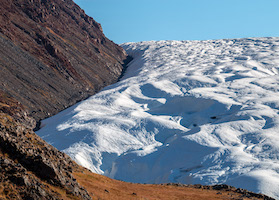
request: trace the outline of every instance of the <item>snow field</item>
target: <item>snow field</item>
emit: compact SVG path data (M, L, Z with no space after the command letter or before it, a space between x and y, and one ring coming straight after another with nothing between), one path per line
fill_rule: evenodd
M244 39L201 41L156 41L122 44L123 48L134 58L121 81L113 85L107 87L99 93L84 101L50 118L43 121L44 127L36 133L51 144L69 155L80 164L90 169L94 172L106 175L113 178L131 182L152 183L179 182L189 184L217 184L224 183L266 194L279 199L279 77L279 38L250 38Z

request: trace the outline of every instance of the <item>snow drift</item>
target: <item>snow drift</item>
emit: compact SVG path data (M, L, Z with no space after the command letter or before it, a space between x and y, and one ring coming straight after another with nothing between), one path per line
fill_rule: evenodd
M80 164L96 172L119 180L142 183L160 183L171 182L211 184L224 183L266 194L279 199L279 74L279 38L250 38L244 39L201 41L156 41L122 44L123 48L134 58L121 81L104 89L99 93L84 101L62 112L55 116L43 121L44 127L36 133L51 144L69 155Z

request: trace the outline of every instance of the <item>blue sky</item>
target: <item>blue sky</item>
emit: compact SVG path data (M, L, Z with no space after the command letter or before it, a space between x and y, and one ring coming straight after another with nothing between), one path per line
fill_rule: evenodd
M155 40L200 40L249 37L279 36L279 0L74 0L86 13L102 25L105 35L116 43L133 42Z

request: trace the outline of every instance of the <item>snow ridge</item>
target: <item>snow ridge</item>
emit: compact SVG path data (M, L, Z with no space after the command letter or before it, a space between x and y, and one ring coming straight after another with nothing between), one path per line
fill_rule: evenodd
M80 164L96 172L113 178L131 182L152 183L179 182L189 184L211 184L224 183L256 192L260 192L273 197L279 199L279 74L279 38L249 38L244 39L201 41L155 41L123 44L122 46L134 59L129 65L126 73L120 82L107 87L99 93L84 101L62 112L55 116L43 121L44 127L36 133L51 144L69 155Z

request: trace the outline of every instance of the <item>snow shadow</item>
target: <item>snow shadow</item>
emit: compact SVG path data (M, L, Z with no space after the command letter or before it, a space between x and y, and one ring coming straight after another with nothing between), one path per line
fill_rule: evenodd
M233 119L234 114L238 112L242 107L238 105L228 105L212 99L199 98L191 96L177 96L167 100L165 104L151 108L147 112L153 115L164 115L177 116L181 116L180 125L191 129L205 124L214 123L214 124L227 122Z
M182 135L176 138L172 141L166 145L161 146L157 148L154 152L143 156L138 156L146 150L142 149L135 151L122 155L115 161L113 170L115 174L110 174L110 177L121 180L130 182L145 183L161 183L176 182L177 178L181 178L185 180L181 182L187 183L190 179L189 177L192 172L203 168L203 161L204 157L215 152L218 148L211 147L207 147L199 144L193 141L183 138L182 139Z

